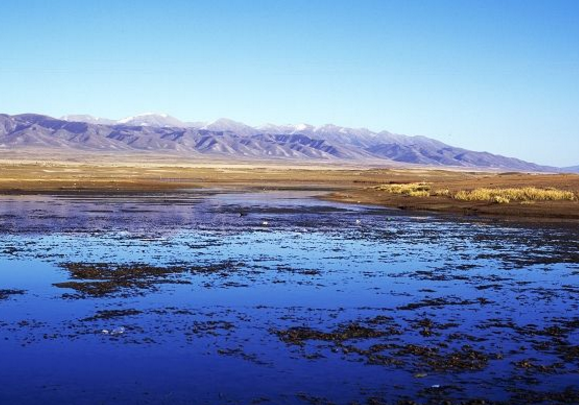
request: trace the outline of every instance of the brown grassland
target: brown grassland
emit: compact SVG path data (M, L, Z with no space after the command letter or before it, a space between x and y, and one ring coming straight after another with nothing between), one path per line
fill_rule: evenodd
M579 174L537 174L474 172L426 169L393 169L329 166L309 166L261 164L200 164L165 162L154 163L130 162L121 164L109 161L100 164L85 162L35 162L0 159L0 193L11 194L49 193L53 192L88 193L159 192L184 189L205 188L224 188L244 190L274 190L278 189L319 190L325 199L350 203L372 204L409 210L420 210L475 215L495 215L522 218L555 218L571 220L579 220Z

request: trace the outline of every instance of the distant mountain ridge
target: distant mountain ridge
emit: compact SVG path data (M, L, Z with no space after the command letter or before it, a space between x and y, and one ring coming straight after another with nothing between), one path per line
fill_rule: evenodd
M306 124L290 125L279 125L269 124L256 128L226 118L209 123L186 123L168 115L148 113L116 121L84 115L69 115L59 119L37 114L8 115L0 113L0 149L57 149L65 151L108 151L129 152L133 151L172 152L191 158L216 157L234 160L279 160L318 163L347 161L358 164L393 165L417 165L422 166L542 172L560 170L552 167L542 166L517 159L484 152L475 152L451 146L427 137L394 134L387 131L375 132L365 129L346 128L330 124L318 127Z

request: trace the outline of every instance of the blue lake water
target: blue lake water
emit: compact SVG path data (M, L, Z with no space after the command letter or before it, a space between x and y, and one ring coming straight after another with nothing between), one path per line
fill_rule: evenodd
M535 224L450 216L434 216L317 200L313 192L238 193L210 190L165 194L4 196L0 205L0 403L154 404L227 403L318 404L393 403L409 399L419 403L457 402L478 399L516 403L570 403L579 398L579 229L576 224Z

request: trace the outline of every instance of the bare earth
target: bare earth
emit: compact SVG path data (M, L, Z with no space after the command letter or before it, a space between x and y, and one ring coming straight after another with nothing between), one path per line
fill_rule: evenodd
M543 201L526 204L519 203L499 204L484 202L460 201L447 197L413 197L393 194L373 189L377 185L417 182L430 182L435 189L448 189L451 193L483 187L493 188L522 187L555 188L579 193L579 175L569 174L536 174L473 172L418 169L385 169L331 166L297 166L242 164L143 163L139 162L117 163L110 161L101 164L74 162L39 162L0 160L0 194L21 194L55 192L158 192L194 188L232 188L241 190L272 189L318 190L328 192L323 198L350 203L373 204L409 210L420 210L471 215L491 215L522 218L579 220L579 201Z

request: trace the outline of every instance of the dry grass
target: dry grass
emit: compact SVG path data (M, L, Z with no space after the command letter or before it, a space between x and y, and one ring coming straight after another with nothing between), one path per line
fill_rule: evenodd
M452 197L452 194L450 190L446 189L439 189L434 191L434 195L436 196L445 197Z
M367 183L357 182L361 187L357 189L352 188L345 192L335 192L329 199L344 202L372 204L409 210L455 213L462 215L469 215L514 217L526 220L562 220L579 221L579 175L567 174L483 173L432 171L429 176L422 172L409 172L404 177L392 171L384 172L374 178L376 184L370 188ZM480 193L481 189L492 190L486 193ZM424 197L412 198L410 193ZM477 201L476 196L485 198Z
M375 188L378 190L388 192L393 194L406 195L414 197L430 197L430 189L431 187L428 183L422 182L419 183L396 184L382 185Z
M460 191L455 194L454 198L463 201L487 201L501 204L513 202L556 201L573 201L578 198L573 192L556 189L554 188L542 189L534 187L525 187L521 188L481 188L470 191Z
M422 182L418 183L394 184L382 185L374 188L378 190L387 192L392 194L403 195L414 197L428 197L432 196L447 197L462 201L478 201L495 203L500 204L507 204L511 202L519 202L527 204L533 203L537 201L573 201L577 200L576 194L572 192L553 188L539 188L530 186L518 188L479 188L472 190L461 190L454 194L448 189L437 189L432 192L430 183Z

